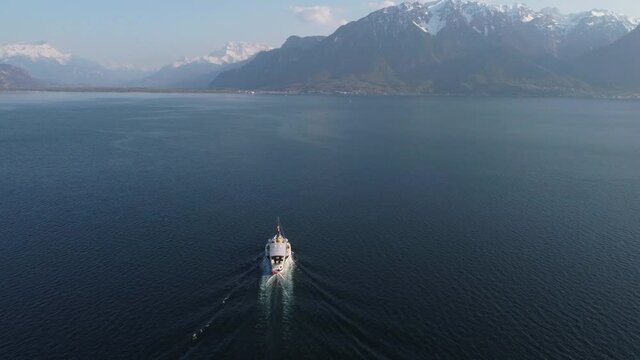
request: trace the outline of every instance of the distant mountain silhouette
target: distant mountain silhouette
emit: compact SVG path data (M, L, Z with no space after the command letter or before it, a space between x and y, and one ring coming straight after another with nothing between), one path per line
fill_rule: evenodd
M208 55L189 58L185 58L173 64L165 66L141 80L134 83L137 86L156 88L189 88L193 89L202 88L207 88L211 82L220 72L242 66L248 60L261 51L268 50L273 48L265 44L254 44L242 42L228 42L225 47Z
M31 75L57 86L76 86L80 85L97 86L106 86L123 85L132 79L143 76L144 72L133 69L109 69L97 63L62 52L45 42L37 43L17 43L0 46L0 63L16 66L26 70Z
M576 75L585 79L595 86L602 88L611 88L619 90L640 91L640 26L633 31L615 42L614 43L586 54L576 61Z
M27 71L11 65L5 64L0 64L0 90L36 89L43 87L45 83L30 76Z

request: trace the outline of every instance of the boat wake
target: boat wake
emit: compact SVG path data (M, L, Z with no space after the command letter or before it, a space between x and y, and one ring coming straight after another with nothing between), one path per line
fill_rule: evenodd
M264 253L256 256L245 269L232 277L222 278L228 286L217 287L217 296L219 300L209 312L209 318L191 334L187 351L181 358L188 357L199 351L204 347L212 347L214 353L223 353L230 348L237 337L235 335L252 328L260 330L266 336L265 343L270 349L275 343L266 339L278 339L284 341L291 337L294 299L293 277L296 265L290 243L283 234L279 219L275 230L277 234L268 240ZM207 333L211 339L216 338L216 343L200 343ZM257 303L253 293L251 288L258 290ZM251 312L258 316L252 318ZM282 349L272 348L277 352ZM244 314L240 318L237 314ZM254 276L259 272L260 276Z
M265 258L261 267L263 275L260 280L259 295L258 294L259 316L257 326L265 336L267 349L267 353L276 352L280 352L291 337L293 332L293 309L295 301L294 290L294 278L296 265L292 258L287 263L287 267L281 272L272 276L269 261Z
M197 353L202 341L205 348L211 345L205 339L219 332L218 325L227 324L229 315L234 313L249 311L257 306L258 324L235 323L240 327L245 326L264 329L265 335L272 336L272 332L277 331L285 335L289 333L294 298L293 283L294 272L296 265L293 257L282 272L272 275L269 260L262 254L254 257L250 264L236 276L228 281L226 287L212 304L209 317L194 331L190 333L186 351L179 358L186 359ZM257 305L252 295L252 290L258 288ZM225 348L225 344L220 344L221 348Z

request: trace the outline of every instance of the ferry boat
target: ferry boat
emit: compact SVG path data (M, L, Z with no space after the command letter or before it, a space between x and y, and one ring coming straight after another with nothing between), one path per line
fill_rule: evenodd
M289 267L292 260L291 258L292 252L291 245L283 233L279 218L278 217L276 228L276 233L273 237L269 239L265 247L265 256L269 262L272 275L276 275L281 273Z

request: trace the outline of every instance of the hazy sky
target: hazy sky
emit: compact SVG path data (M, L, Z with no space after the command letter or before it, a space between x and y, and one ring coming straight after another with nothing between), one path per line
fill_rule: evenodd
M358 19L376 8L393 2L382 0L354 0L348 1L326 0L102 0L2 0L0 15L0 44L24 41L47 41L60 50L109 65L113 64L155 67L170 63L183 56L204 55L222 46L229 40L267 43L277 47L291 34L302 35L329 34L342 22ZM524 2L537 9L552 5L567 13L597 8L604 8L640 17L640 0L530 0ZM518 1L484 0L491 3L510 4Z

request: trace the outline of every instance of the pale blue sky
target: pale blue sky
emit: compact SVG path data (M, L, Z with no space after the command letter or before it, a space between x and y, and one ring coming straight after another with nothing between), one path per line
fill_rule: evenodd
M0 44L22 41L47 41L60 50L106 64L132 64L137 66L154 67L169 63L184 55L192 56L205 54L220 47L229 40L267 43L277 47L290 35L330 34L342 20L352 21L366 15L385 0L354 0L348 1L326 0L103 0L2 0L0 15ZM606 8L640 18L640 0L530 0L524 2L536 9L551 6L559 8L564 12L572 12L598 8ZM501 0L484 0L491 3L510 4L517 1Z

